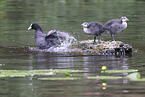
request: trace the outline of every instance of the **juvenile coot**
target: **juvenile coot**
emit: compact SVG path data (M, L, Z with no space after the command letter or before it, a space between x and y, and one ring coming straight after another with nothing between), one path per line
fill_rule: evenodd
M63 40L63 36L62 38L58 33L60 32L55 30L51 30L46 34L45 34L40 26L36 23L32 23L28 29L28 30L33 29L35 30L35 36L36 46L40 49L45 49L49 48L53 46L57 46L60 42L61 41Z
M103 25L102 23L97 22L93 22L87 23L89 22L83 22L85 23L81 24L83 27L83 31L87 34L93 35L94 37L94 43L96 43L96 38L98 35L98 44L100 41L100 37L103 33L104 32Z
M107 22L104 24L104 28L107 33L111 34L111 36L113 40L114 42L115 40L113 36L113 35L117 33L118 33L127 28L127 22L125 22L130 20L126 18L128 17L121 17L121 19L112 19Z

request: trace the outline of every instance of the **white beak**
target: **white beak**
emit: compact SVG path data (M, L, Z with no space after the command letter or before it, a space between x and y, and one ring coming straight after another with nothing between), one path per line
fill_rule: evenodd
M28 30L32 29L31 25L28 29Z
M32 23L29 28L28 29L28 30L32 29Z

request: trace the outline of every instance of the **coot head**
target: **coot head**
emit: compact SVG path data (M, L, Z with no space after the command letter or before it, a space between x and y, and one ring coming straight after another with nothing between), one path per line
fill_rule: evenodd
M36 23L32 23L28 29L28 30L32 29L37 30L37 29L41 29L41 27Z
M90 23L85 22L81 24L83 27L87 28L89 24Z
M121 21L125 22L130 20L127 18L127 17L123 16L122 18L121 16Z

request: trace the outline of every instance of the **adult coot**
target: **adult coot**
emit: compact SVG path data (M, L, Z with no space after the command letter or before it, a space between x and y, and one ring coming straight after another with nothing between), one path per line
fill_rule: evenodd
M107 22L104 24L104 28L107 33L111 34L111 36L113 40L114 42L115 40L113 36L113 35L117 33L118 33L127 28L127 22L125 22L130 20L126 18L128 17L121 17L121 19L112 19Z
M58 33L60 32L55 30L51 30L46 34L45 34L40 26L36 23L32 23L28 29L28 30L33 29L35 30L35 36L36 46L40 49L47 49L53 46L57 46L63 39L63 37L60 37L62 36Z
M87 23L89 22L83 22L85 23L81 24L83 27L83 31L87 34L93 35L94 37L94 43L96 43L96 38L98 35L98 44L100 41L100 37L103 33L104 32L103 25L102 23L97 22L93 22Z

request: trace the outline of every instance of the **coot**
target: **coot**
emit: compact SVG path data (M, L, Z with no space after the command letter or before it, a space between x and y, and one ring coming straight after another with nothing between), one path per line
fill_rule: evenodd
M83 22L85 23L81 24L83 27L83 31L87 34L93 35L94 37L94 43L96 43L96 38L98 35L98 44L100 41L100 37L103 33L104 32L103 25L102 23L97 22L93 22L87 23L89 22Z
M54 30L50 30L47 34L45 34L40 26L36 23L32 23L28 29L28 30L33 29L35 30L35 36L36 46L40 49L47 49L53 46L57 46L63 39L64 38L60 36L59 31Z
M104 29L107 33L111 34L111 36L113 40L114 42L115 40L113 36L113 35L117 33L118 33L127 28L127 22L125 22L130 20L126 18L128 17L121 17L121 19L112 19L105 23L104 25Z

